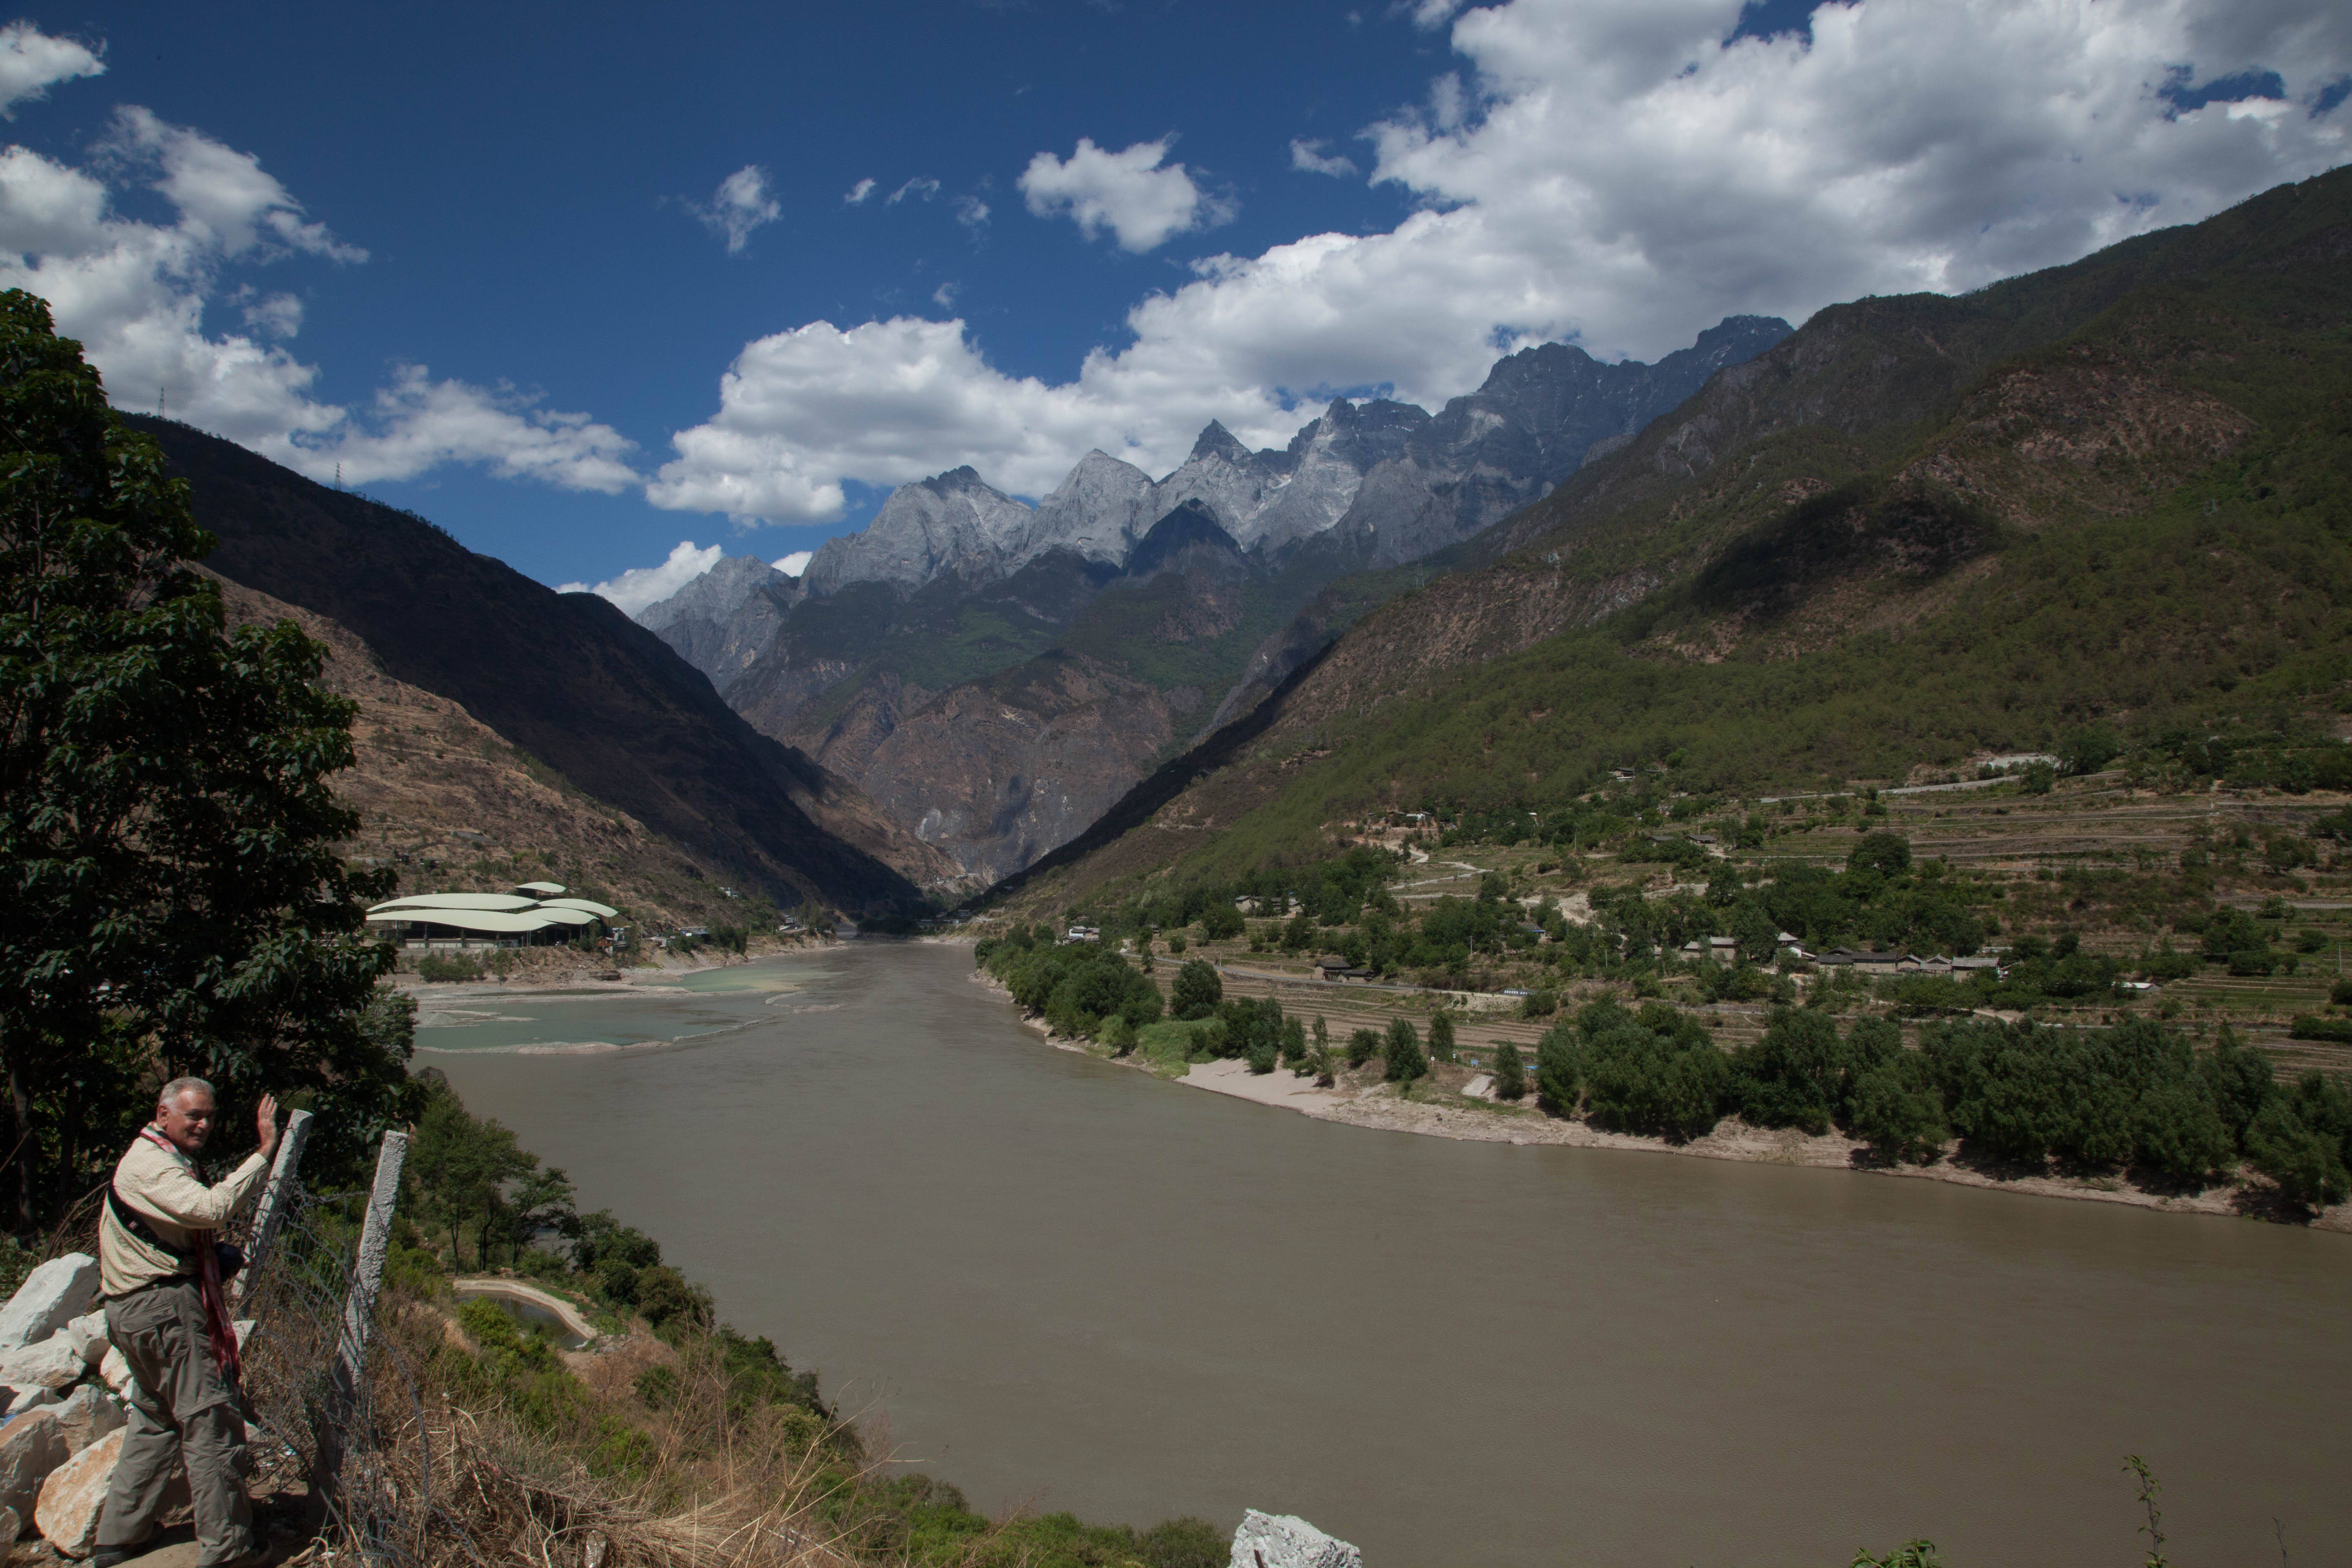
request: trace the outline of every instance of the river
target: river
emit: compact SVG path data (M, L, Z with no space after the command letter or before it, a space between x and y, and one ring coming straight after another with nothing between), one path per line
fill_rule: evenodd
M1232 1527L1244 1506L1299 1514L1363 1547L1371 1568L1463 1568L1475 1564L1833 1564L1926 1534L1954 1567L2138 1562L2145 1546L2123 1456L2144 1454L2161 1478L2169 1553L2181 1563L2270 1562L2276 1519L2295 1563L2336 1561L2351 1533L2352 1239L2246 1220L2184 1216L1840 1172L1612 1152L1460 1142L1345 1127L1189 1089L1046 1046L974 982L968 947L873 942L705 974L672 996L492 998L468 1026L421 1028L419 1057L576 1182L583 1208L607 1207L653 1234L741 1330L766 1334L853 1409L886 1415L894 1443L993 1510L1016 1503L1141 1525L1184 1512ZM567 1055L516 1051L530 1042L664 1039L679 1045Z

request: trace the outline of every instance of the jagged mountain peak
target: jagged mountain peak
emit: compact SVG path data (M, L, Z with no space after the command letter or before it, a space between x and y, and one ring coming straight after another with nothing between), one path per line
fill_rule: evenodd
M1213 458L1222 458L1230 462L1245 465L1252 461L1255 455L1224 427L1221 421L1212 420L1200 434L1188 458L1188 463Z

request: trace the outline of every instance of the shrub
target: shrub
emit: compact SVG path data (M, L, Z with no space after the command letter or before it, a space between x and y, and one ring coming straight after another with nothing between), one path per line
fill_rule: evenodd
M1498 1047L1495 1062L1494 1085L1497 1097L1507 1101L1517 1101L1524 1098L1528 1089L1527 1077L1519 1050L1515 1043L1505 1041Z
M1228 940L1242 936L1245 923L1239 910L1226 903L1213 903L1202 911L1198 923L1204 941Z
M2330 1004L2337 1005L2352 1005L2352 978L2336 980L2331 985L2329 994Z
M2339 1019L2313 1015L2297 1015L2292 1019L2289 1037L2341 1044L2352 1044L2352 1019Z
M483 977L483 971L476 960L466 954L446 955L428 952L419 958L417 971L421 979L428 983L447 983L478 981Z
M1548 988L1536 990L1521 1000L1521 1016L1531 1019L1553 1016L1558 1010L1558 996L1556 992Z
M1351 1068L1360 1068L1374 1056L1381 1053L1384 1046L1381 1032L1366 1027L1360 1027L1352 1032L1349 1039L1346 1053L1347 1065Z
M2267 976L2279 967L2279 956L2266 948L2235 950L2227 955L2228 973L2232 976L2244 977Z

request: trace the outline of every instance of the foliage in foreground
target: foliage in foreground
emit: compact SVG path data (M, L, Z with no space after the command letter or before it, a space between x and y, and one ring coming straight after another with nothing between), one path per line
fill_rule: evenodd
M0 682L11 716L0 737L0 1048L15 1117L13 1229L51 1219L100 1179L168 1077L191 1072L213 1080L227 1107L251 1106L263 1091L319 1112L311 1169L342 1177L358 1167L378 1130L406 1118L405 1031L376 1004L375 986L394 958L362 926L364 903L390 890L390 876L346 869L333 847L359 826L326 782L352 761L352 703L315 685L326 651L289 622L227 634L218 585L191 569L215 542L194 523L187 484L169 477L159 447L118 422L77 342L56 336L47 305L19 289L0 294Z

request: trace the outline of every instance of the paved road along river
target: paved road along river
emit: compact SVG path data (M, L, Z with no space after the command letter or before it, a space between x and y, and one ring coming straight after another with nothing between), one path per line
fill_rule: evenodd
M2138 1561L2126 1452L2145 1454L2163 1479L2171 1554L2181 1563L2271 1562L2275 1517L2295 1563L2337 1561L2352 1533L2352 1237L1853 1173L1620 1152L1464 1142L1349 1128L1179 1087L1045 1046L971 978L969 948L877 942L704 974L672 996L492 998L475 1023L422 1029L420 1057L577 1182L583 1201L647 1228L744 1331L766 1333L856 1408L887 1411L896 1442L993 1510L1018 1502L1139 1524L1187 1511L1231 1527L1244 1505L1301 1514L1362 1546L1373 1568L1518 1564L1834 1564L1925 1533L1957 1568ZM691 1036L670 1047L540 1054L514 1047L551 1041L632 1043Z

